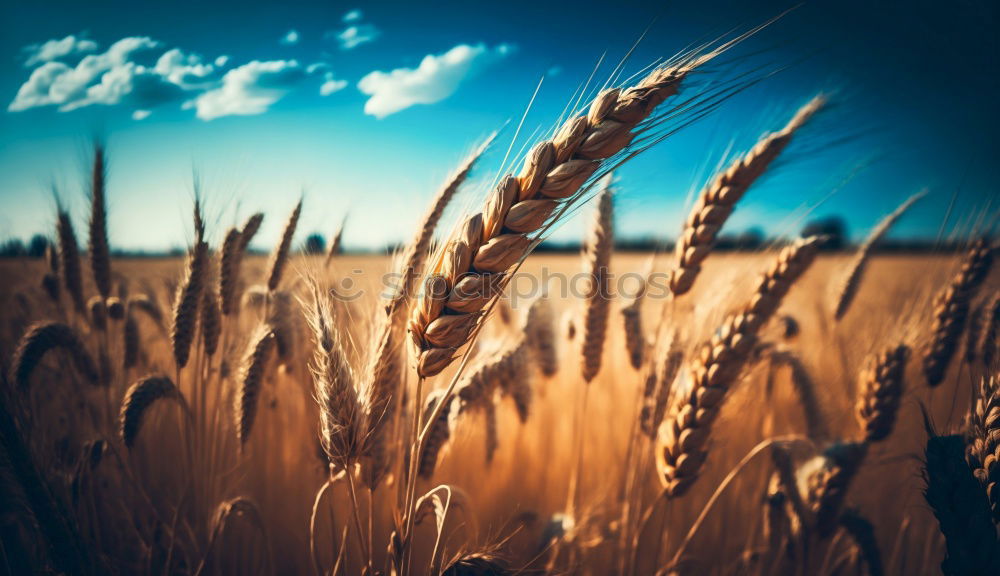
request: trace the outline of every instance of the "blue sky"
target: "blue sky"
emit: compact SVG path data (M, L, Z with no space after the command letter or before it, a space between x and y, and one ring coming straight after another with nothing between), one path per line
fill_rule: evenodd
M53 181L82 226L86 206L82 186L85 149L93 135L105 136L110 150L110 231L115 247L154 250L187 244L193 172L197 170L216 231L258 209L269 214L258 241L265 246L276 238L286 215L304 190L306 209L299 230L331 234L347 210L352 216L344 239L348 247L373 247L406 238L438 184L480 139L510 121L476 176L488 183L503 159L516 125L540 78L546 77L513 150L538 130L547 130L605 53L596 76L602 81L648 27L648 32L624 67L629 74L692 43L762 22L789 7L789 3L714 1L694 3L636 2L559 4L543 2L340 3L179 2L92 2L5 3L0 10L0 173L0 239L50 231L54 220ZM952 198L956 198L948 226L963 229L996 197L999 115L992 103L998 87L996 4L966 0L944 8L935 3L851 2L806 3L729 54L706 77L725 79L756 68L781 71L738 93L711 114L618 170L617 229L625 236L674 236L684 216L689 195L726 156L745 149L764 131L779 128L797 107L821 90L832 94L832 106L803 132L771 173L751 191L728 225L732 233L756 225L773 234L796 232L805 217L844 215L855 238L904 199L924 186L932 192L894 230L895 237L936 236ZM578 238L583 223L574 220L555 233L560 240ZM474 203L484 189L472 183L463 202Z

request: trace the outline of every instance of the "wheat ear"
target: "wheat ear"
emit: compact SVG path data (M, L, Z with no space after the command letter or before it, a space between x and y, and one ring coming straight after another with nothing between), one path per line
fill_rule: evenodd
M437 418L431 425L427 441L418 466L418 474L423 478L428 479L432 477L435 469L439 453L450 438L450 415L451 403L444 405ZM444 397L444 389L438 389L429 393L426 398L424 408L424 422L430 417L437 405Z
M1000 545L997 540L996 529L991 520L991 512L987 498L963 457L965 442L961 435L933 436L927 442L924 474L926 480L925 499L933 510L946 544L946 556L941 565L942 572L948 576L1000 573Z
M200 211L200 203L196 199L194 212L195 230L195 243L189 256L185 277L178 288L173 311L173 320L171 332L171 343L176 366L181 369L187 364L196 329L199 303L204 288L208 256L208 247L204 240L204 226Z
M61 266L61 275L66 288L78 313L82 313L85 308L80 257L76 235L68 213L60 206L57 216L57 232L59 243L59 259Z
M346 471L358 458L363 440L361 433L362 417L355 385L355 377L348 363L328 300L322 295L317 285L312 284L312 305L308 308L307 317L312 330L315 344L311 368L314 384L314 398L319 408L320 418L320 437L323 448L330 463Z
M107 219L105 191L106 170L105 153L103 144L99 142L95 144L90 189L91 211L89 225L89 255L91 268L99 294L106 299L111 295L111 276L110 253L107 232Z
M205 287L200 308L200 320L203 344L206 355L210 357L214 355L218 348L221 332L221 313L219 305L219 301L213 289Z
M994 376L989 378L983 377L980 381L971 412L966 451L966 460L987 497L992 513L994 523L1000 525L1000 381Z
M814 237L798 241L782 250L777 260L763 276L749 302L738 312L729 316L711 340L704 344L690 371L691 389L660 428L656 445L657 465L666 494L670 497L680 496L695 482L707 455L706 447L713 423L719 412L729 388L736 382L756 343L758 332L776 311L788 290L814 260L821 239Z
M335 256L339 255L341 251L342 238L348 215L345 214L331 239L330 245L325 260L325 266L329 266Z
M523 330L528 348L541 373L547 377L552 377L558 372L559 362L552 306L548 298L543 295L535 300L529 308L524 324Z
M804 490L800 489L806 496L806 503L811 509L816 528L822 537L830 536L836 528L842 507L849 488L867 453L868 444L863 442L859 443L850 442L832 444L816 462L818 466L808 466L804 468L800 484L804 483Z
M293 210L287 222L279 243L271 257L267 285L268 291L274 292L279 286L284 268L287 263L292 242L301 213L303 201L300 199Z
M253 338L251 346L243 362L240 384L240 388L235 396L235 422L237 433L241 446L246 444L249 439L256 418L258 401L268 363L272 355L275 345L275 337L273 332L265 326L260 326Z
M625 304L620 308L626 342L626 347L630 364L634 370L638 370L642 367L648 346L649 346L643 326L641 312L641 305L647 290L654 263L654 257L650 257L644 271L639 289L635 295Z
M264 219L264 213L256 213L247 218L240 230L240 252L246 252L248 249L250 244L257 233Z
M38 365L49 351L60 349L68 353L79 373L91 384L99 384L100 378L96 365L76 332L66 324L51 322L32 325L20 340L14 354L12 364L12 379L22 388L27 388L32 374Z
M702 192L689 215L675 249L675 267L670 279L671 291L678 296L687 293L693 285L703 262L708 256L720 230L733 211L737 202L741 199L753 183L763 175L769 166L787 146L796 132L825 104L825 96L819 95L798 110L790 122L780 131L768 134L761 138L752 149L733 163L723 172L717 175Z
M130 385L122 402L119 420L121 437L126 447L131 448L133 445L141 427L146 412L153 404L162 399L169 399L177 401L186 412L187 408L183 396L172 381L168 378L163 376L148 376Z
M906 364L909 354L909 347L901 345L886 350L872 359L866 369L862 372L860 386L862 392L857 405L857 417L865 433L865 442L876 442L887 438L892 432L904 390L904 379Z
M220 254L219 273L219 284L218 288L221 314L227 317L238 309L238 290L240 266L243 252L242 247L242 236L239 230L231 227L224 240Z
M925 377L929 386L935 387L942 382L962 336L969 311L970 302L989 272L993 259L992 248L985 237L976 241L965 255L959 271L947 287L936 296L934 303L934 315L930 340L923 350L923 368Z
M607 329L610 298L610 260L613 247L613 198L610 186L611 176L609 173L604 180L604 187L598 197L594 220L591 226L584 258L589 287L585 297L585 307L581 348L582 362L582 375L586 383L590 383L600 370Z
M484 291L475 287L505 282L505 274L528 255L541 234L555 221L564 216L572 203L580 200L588 188L584 186L605 161L619 155L631 142L640 123L650 117L656 107L679 91L681 83L694 68L708 58L702 57L676 65L657 68L632 88L604 90L594 99L587 114L570 118L551 140L540 141L528 154L519 176L507 175L500 180L481 212L470 217L449 240L428 270L424 296L416 305L410 320L410 331L418 350L418 374L423 377L436 375L452 362L459 348L465 345L479 322L482 310L489 300L467 294L481 295Z
M914 204L926 195L925 190L911 196L891 213L884 217L870 233L858 250L852 262L850 270L843 280L837 301L834 315L837 320L841 319L846 313L856 294L859 287L869 258L873 248L885 235L898 219Z

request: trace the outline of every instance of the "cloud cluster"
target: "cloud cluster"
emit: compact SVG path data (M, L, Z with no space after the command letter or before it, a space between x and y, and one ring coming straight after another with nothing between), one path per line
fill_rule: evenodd
M210 120L227 115L255 115L265 113L269 107L288 93L292 88L306 77L306 71L294 60L259 61L255 60L227 72L223 78L220 86L201 94L194 100L185 104L186 108L195 108L197 117L203 120Z
M342 20L346 27L340 30L328 32L325 36L335 38L341 50L346 51L352 50L364 44L375 41L381 34L380 30L372 24L362 22L363 14L360 9L353 9L344 14Z
M299 34L296 29L291 29L282 37L279 43L283 45L296 45L299 41Z
M228 55L206 61L201 55L174 48L155 55L163 49L162 44L148 37L126 37L112 44L106 51L97 53L97 43L69 36L61 40L53 40L25 48L25 65L36 66L8 106L9 112L19 112L37 107L54 106L64 112L94 105L123 105L133 109L134 120L146 119L156 107L175 102L183 102L183 108L196 110L197 117L207 121L229 115L250 115L263 113L310 73L293 60L255 61L227 70ZM82 52L93 52L74 62L73 58ZM325 88L329 94L335 91L335 83ZM325 85L334 79L328 74Z
M425 56L417 68L398 68L389 72L373 71L362 78L357 87L369 97L364 106L365 113L378 118L382 118L417 104L430 104L438 102L454 94L464 80L511 53L514 48L504 43L491 49L483 44L472 45L460 44L442 54Z

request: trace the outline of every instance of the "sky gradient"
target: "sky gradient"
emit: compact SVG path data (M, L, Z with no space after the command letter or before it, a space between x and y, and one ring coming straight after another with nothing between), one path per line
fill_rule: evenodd
M196 171L217 242L228 225L257 210L268 214L257 242L270 245L300 194L306 195L299 239L312 232L331 234L347 211L351 215L344 239L346 247L371 248L406 239L434 191L467 152L493 130L504 129L463 196L461 207L477 201L501 164L521 116L540 78L545 78L513 150L550 127L605 53L595 77L602 82L648 27L648 32L625 64L625 77L690 45L763 22L791 6L782 2L616 3L501 3L283 2L145 3L97 2L4 3L0 16L0 240L51 231L54 220L53 182L82 228L86 209L83 180L86 149L94 135L106 138L109 151L109 231L116 249L162 250L187 245L191 235L189 216ZM762 81L746 87L711 113L617 171L616 228L619 235L673 237L680 228L691 195L724 159L748 148L763 131L779 129L797 108L819 92L829 93L832 105L802 132L772 172L750 191L725 229L732 233L759 226L769 234L794 234L808 217L846 216L852 238L861 237L882 216L922 187L931 191L891 232L897 238L937 236L954 197L948 228L963 231L986 209L996 210L1000 116L994 104L1000 79L996 2L851 2L806 3L731 52L708 72L703 81L732 79L745 72ZM579 238L583 219L577 217L554 233L561 241Z

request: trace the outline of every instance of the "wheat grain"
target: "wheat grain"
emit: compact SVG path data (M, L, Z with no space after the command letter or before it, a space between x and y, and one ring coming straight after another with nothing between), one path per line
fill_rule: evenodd
M742 198L753 183L763 175L769 166L787 146L796 132L825 104L825 97L821 95L814 98L799 110L788 124L778 132L767 134L758 141L752 149L733 163L723 172L717 175L702 192L690 213L675 247L675 267L670 279L671 290L677 296L687 293L693 285L703 263L710 253L718 233L733 211L737 202Z

